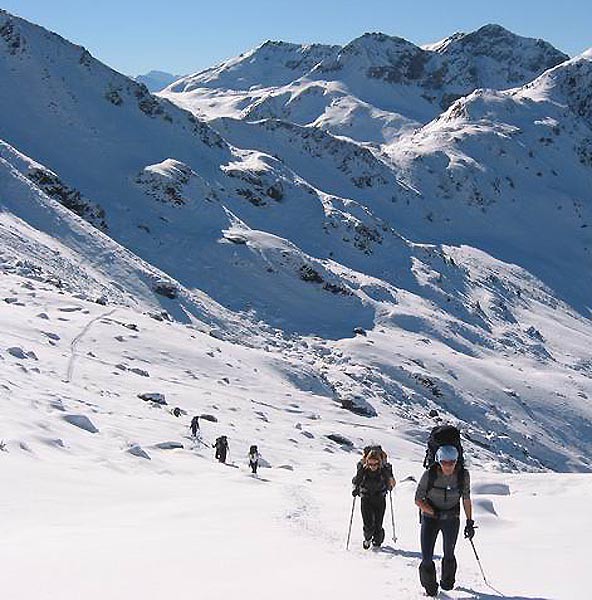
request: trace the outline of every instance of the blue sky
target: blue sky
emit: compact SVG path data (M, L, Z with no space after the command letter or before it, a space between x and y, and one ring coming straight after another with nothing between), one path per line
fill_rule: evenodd
M180 74L194 72L249 49L268 39L303 42L345 43L367 31L377 31L400 36L419 44L436 41L456 31L469 31L489 22L497 23L521 35L543 38L572 56L592 46L592 0L499 0L491 2L480 0L431 0L408 2L393 0L297 0L293 1L271 0L142 0L0 0L2 8L44 26L89 49L94 56L120 71L132 75L158 69Z

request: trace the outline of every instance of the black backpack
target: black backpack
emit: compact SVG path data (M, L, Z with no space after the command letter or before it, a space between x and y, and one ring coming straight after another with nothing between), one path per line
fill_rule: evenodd
M454 446L458 451L457 467L456 471L458 476L458 485L462 487L464 475L465 467L464 453L461 441L461 434L457 427L450 425L441 425L433 428L428 439L426 452L423 464L424 468L429 469L428 486L428 491L433 485L437 474L436 465L436 454L439 447L447 445Z

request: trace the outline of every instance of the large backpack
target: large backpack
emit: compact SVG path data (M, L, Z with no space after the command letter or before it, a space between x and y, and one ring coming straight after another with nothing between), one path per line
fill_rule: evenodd
M458 485L462 488L465 469L464 453L461 441L461 435L459 429L452 425L441 425L433 428L428 439L426 453L424 458L423 467L429 470L428 483L428 490L433 486L437 475L436 462L436 455L437 451L441 446L450 445L455 447L458 451L457 467Z

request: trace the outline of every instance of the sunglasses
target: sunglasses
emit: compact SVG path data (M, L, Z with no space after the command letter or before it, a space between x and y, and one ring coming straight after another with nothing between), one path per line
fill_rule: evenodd
M456 464L456 460L443 460L439 462L441 465L452 466Z

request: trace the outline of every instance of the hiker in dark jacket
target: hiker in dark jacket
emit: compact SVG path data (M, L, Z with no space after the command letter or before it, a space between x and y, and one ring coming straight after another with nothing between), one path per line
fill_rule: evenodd
M197 438L200 431L199 418L198 416L194 416L192 419L190 427L192 437Z
M216 440L213 446L216 450L215 454L215 458L220 462L225 463L226 459L227 452L229 448L228 441L226 436L219 436Z
M438 533L442 531L443 543L443 555L440 585L443 590L450 590L454 588L457 564L454 553L460 526L460 505L462 500L463 508L467 519L464 534L465 538L472 539L475 532L470 494L470 476L466 469L457 464L459 453L455 446L441 446L436 453L436 462L422 476L416 489L415 502L421 512L421 541L422 559L419 569L420 581L428 596L436 596L438 588L435 565L433 559L434 549Z
M249 460L249 464L254 475L255 473L256 475L259 461L259 456L258 449L256 445L252 445L249 450L248 458Z
M353 485L352 496L361 496L361 510L363 521L364 548L368 549L371 544L375 547L380 547L385 537L385 532L382 525L386 507L386 493L394 488L396 482L393 475L392 467L386 460L386 454L379 448L370 448L357 466L357 472L352 481Z

